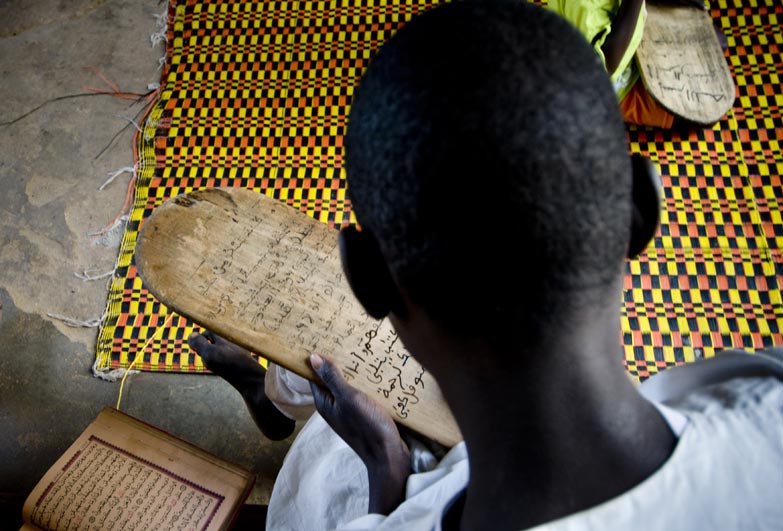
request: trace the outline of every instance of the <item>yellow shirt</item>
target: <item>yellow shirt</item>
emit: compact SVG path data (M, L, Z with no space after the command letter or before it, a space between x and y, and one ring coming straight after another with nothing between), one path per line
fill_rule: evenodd
M594 48L605 65L605 59L602 49L604 43L611 30L612 23L621 4L621 0L549 0L548 6L550 10L562 16L566 19L581 32ZM639 74L633 58L642 38L646 16L646 9L642 6L631 41L616 70L610 78L614 86L617 97L621 101L639 78Z

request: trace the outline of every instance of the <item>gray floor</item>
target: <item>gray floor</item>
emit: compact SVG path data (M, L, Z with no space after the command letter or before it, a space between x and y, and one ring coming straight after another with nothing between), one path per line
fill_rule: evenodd
M18 121L8 123L51 99L86 92L84 86L108 88L89 67L94 67L126 92L146 92L148 84L159 81L158 59L163 55L163 46L152 47L149 36L156 31L156 16L166 8L156 0L0 0L0 161L0 410L0 528L19 529L6 514L17 515L17 504L51 464L103 407L115 403L119 385L98 380L91 375L97 328L72 328L46 314L56 314L83 321L101 317L106 301L106 279L84 282L74 275L89 270L99 273L113 269L121 230L97 241L90 235L115 217L121 206L129 176L124 173L102 191L97 190L111 171L132 165L132 125L112 140L142 108L112 96L85 96L53 101ZM195 375L143 374L133 376L123 399L123 410L258 472L253 501L264 504L290 441L267 442L256 429L236 392L216 377Z

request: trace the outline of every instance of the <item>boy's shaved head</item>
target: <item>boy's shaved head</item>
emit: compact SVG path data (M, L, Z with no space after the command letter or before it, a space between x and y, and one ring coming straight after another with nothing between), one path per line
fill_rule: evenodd
M380 248L399 284L435 319L455 331L469 329L480 335L540 318L540 313L555 312L590 288L606 286L617 279L630 236L631 172L622 122L614 92L598 57L580 34L556 15L521 0L501 1L455 1L413 19L382 47L366 72L354 96L346 139L348 190L360 224L377 238Z

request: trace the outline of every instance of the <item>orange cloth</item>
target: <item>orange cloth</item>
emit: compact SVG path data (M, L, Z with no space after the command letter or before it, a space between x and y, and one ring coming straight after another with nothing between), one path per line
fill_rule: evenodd
M628 93L623 99L620 104L624 120L628 123L651 126L670 130L674 122L674 115L659 105L646 90L640 78L633 86Z

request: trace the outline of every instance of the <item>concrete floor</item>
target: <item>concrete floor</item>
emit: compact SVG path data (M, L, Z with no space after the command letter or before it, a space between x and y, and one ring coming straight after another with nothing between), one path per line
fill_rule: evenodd
M73 274L90 269L103 273L114 267L121 230L96 243L90 234L114 218L121 206L129 176L124 174L102 191L97 190L113 170L132 165L132 126L113 139L142 108L126 100L105 96L87 96L53 101L14 123L7 123L53 98L86 92L84 86L106 88L100 78L86 67L94 67L126 92L147 92L147 84L159 81L158 59L163 55L163 46L152 47L149 35L156 30L155 16L166 8L156 0L1 0L0 5L0 153L0 409L0 528L19 529L19 505L43 473L106 405L114 405L119 387L91 376L97 328L73 328L47 316L48 312L86 321L102 316L106 299L106 279L85 283ZM209 375L142 374L133 376L123 400L123 410L257 472L258 478L252 501L266 504L277 471L291 441L267 442L255 428L238 394L220 379Z

